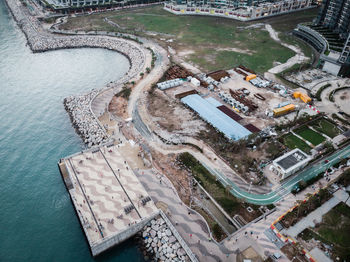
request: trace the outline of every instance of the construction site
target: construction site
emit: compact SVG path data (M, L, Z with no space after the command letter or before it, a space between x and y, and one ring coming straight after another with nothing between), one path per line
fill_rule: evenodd
M152 129L163 140L173 144L188 143L199 144L195 141L200 141L209 146L233 168L241 173L244 178L250 179L256 184L264 184L265 179L256 172L264 166L264 162L268 162L285 151L287 147L272 138L278 135L274 127L295 120L299 114L317 115L318 111L312 105L312 100L304 90L292 89L266 79L252 70L242 65L229 70L220 70L206 74L202 73L196 75L177 65L173 65L165 74L161 80L150 90L147 99L147 109L153 124ZM242 155L242 150L247 152ZM240 156L245 155L245 160Z

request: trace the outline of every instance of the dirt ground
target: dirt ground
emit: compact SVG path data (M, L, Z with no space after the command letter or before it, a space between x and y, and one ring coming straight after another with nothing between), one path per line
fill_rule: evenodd
M224 103L218 96L218 92L209 92L205 87L194 87L190 83L186 83L181 86L163 91L156 89L147 96L147 109L155 125L156 131L160 136L170 141L178 141L174 138L179 138L193 137L206 143L234 169L241 174L243 178L256 184L265 184L264 176L258 172L258 168L261 162L265 162L276 157L283 149L279 143L276 146L272 141L262 144L254 150L246 148L243 141L230 142L219 133L212 127L199 118L194 112L184 106L175 96L176 94L190 90L195 88L202 96L215 98L218 102ZM262 93L267 101L261 101L255 98L254 103L258 104L259 108L248 116L241 114L244 119L239 121L243 125L252 124L262 129L274 123L274 119L265 117L265 110L287 100L277 94L269 90L256 88L246 81L241 80L236 77L223 85L223 90L231 88L246 88L252 93L247 97L252 98L254 93Z
M251 260L253 262L262 262L263 260L255 250L251 247L249 247L240 253L237 257L237 262L243 262L245 260Z
M270 125L275 124L275 119L266 116L265 111L270 109L270 111L274 108L280 103L291 100L290 98L283 98L278 94L269 89L265 88L258 88L243 79L243 76L235 72L230 74L230 79L221 85L220 91L228 93L230 89L235 91L244 88L251 92L246 98L250 100L258 106L258 108L247 116L243 114L240 114L244 119L239 122L244 125L250 123L261 129L262 129ZM263 96L266 100L262 101L255 97L254 94L258 94ZM224 102L222 101L218 98L219 102Z
M152 153L153 162L154 166L163 174L165 174L175 187L178 194L181 200L188 206L190 202L191 191L190 186L190 179L188 175L188 172L179 168L176 163L176 155L174 154L164 155L152 149L151 155Z
M163 92L157 89L153 93L148 95L148 109L149 113L152 117L153 122L157 123L161 129L173 134L177 134L187 136L193 136L197 134L204 129L204 122L196 117L194 113L184 107L179 100L172 99Z
M294 256L295 258L296 256L296 261L304 262L308 262L309 261L306 257L302 252L303 251L299 250L298 249L295 245L291 244L287 244L281 248L281 250L288 258L288 259L292 260Z
M124 119L128 118L127 108L128 102L126 99L120 96L119 97L113 96L108 108L109 112L116 116Z
M350 114L350 105L349 107L350 99L350 89L345 89L347 90L342 90L336 93L335 93L334 97L335 103L336 104L339 106L340 110L348 114Z
M202 140L208 145L221 157L230 165L232 169L239 173L241 177L247 181L252 181L254 185L266 183L264 176L259 173L259 164L275 158L285 149L278 141L269 140L260 144L255 150L246 147L245 142L241 140L234 142L230 142L209 125L207 127L207 131L202 131L197 138Z

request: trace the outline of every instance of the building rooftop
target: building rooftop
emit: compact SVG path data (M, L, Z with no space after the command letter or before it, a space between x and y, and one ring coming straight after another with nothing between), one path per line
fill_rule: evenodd
M199 114L201 118L202 118L216 128L225 135L228 139L238 140L251 134L251 132L240 124L227 115L212 104L215 101L211 100L212 103L208 102L207 100L196 94L192 94L194 95L189 95L181 99L182 102L191 108Z
M71 181L72 186L69 190L72 200L90 245L93 246L113 237L126 230L131 226L154 215L158 210L146 191L121 154L114 145L109 148L105 146L100 148L89 150L73 156L63 159L67 172Z
M287 171L289 169L301 164L303 164L311 159L311 158L299 149L295 149L291 151L274 160L273 163L276 165L280 166L283 170Z

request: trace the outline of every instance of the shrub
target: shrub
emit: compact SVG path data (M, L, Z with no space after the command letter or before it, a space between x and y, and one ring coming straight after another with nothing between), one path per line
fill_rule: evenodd
M318 90L316 94L316 96L315 94L317 100L319 101L323 100L321 98L321 94L323 91L325 89L330 86L331 86L331 84L327 84L325 85L318 89Z

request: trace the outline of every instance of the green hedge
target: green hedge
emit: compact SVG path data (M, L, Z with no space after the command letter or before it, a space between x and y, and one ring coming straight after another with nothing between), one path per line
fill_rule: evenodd
M318 90L315 96L318 101L319 101L323 100L321 98L321 94L323 91L325 89L330 86L331 86L331 84L327 84L325 85L318 89Z

